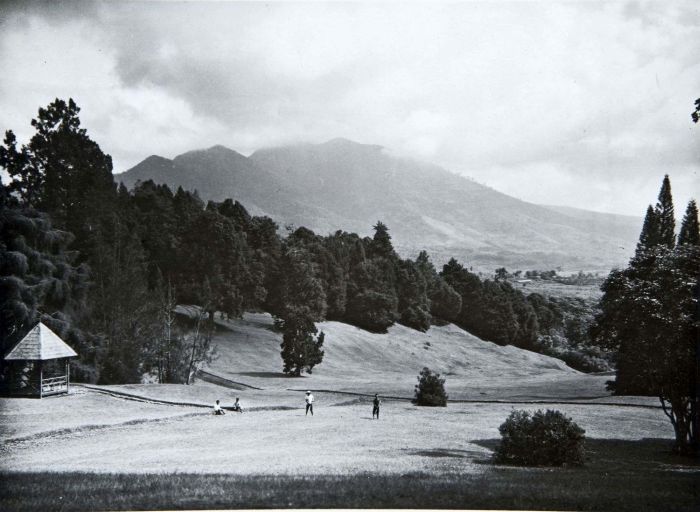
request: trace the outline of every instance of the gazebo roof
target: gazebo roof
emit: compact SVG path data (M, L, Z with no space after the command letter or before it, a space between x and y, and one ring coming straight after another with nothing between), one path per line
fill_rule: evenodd
M60 358L77 356L77 353L58 336L45 325L40 322L6 355L4 359L9 361L14 360L47 360Z

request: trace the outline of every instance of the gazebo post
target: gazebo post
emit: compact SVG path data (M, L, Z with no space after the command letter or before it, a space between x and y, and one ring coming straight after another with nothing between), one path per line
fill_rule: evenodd
M70 379L70 362L68 358L66 358L66 393L69 393Z
M39 360L39 399L43 398L43 361Z

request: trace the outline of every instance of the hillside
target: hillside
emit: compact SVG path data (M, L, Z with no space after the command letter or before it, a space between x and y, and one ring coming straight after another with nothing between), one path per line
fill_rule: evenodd
M500 346L480 339L453 325L434 326L425 334L400 325L393 325L386 334L373 334L350 325L331 321L318 323L317 327L326 334L324 362L314 369L312 374L297 378L286 377L281 371L280 344L282 335L272 330L272 320L269 315L246 313L243 319L230 321L216 320L220 328L214 339L217 357L206 369L210 372L234 381L266 390L299 389L326 390L411 397L418 373L426 365L447 379L446 387L451 399L507 398L597 396L609 394L604 389L605 377L582 374L572 369L560 360L510 346Z
M640 219L535 205L503 194L434 165L394 156L379 146L360 144L342 139L335 139L323 144L308 144L260 150L247 157L221 146L186 153L170 160L153 155L117 178L131 188L138 180L152 179L157 182L197 190L204 199L221 200L230 197L241 202L254 214L267 214L281 224L303 225L323 235L339 229L371 235L371 226L379 219L389 226L396 247L402 255L412 256L422 249L428 250L438 264L453 256L478 268L489 270L502 265L512 268L608 269L626 263L633 250L641 224Z

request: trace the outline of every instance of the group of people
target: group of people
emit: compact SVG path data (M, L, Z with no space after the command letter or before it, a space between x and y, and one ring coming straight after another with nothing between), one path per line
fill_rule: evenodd
M216 400L214 407L214 415L224 415L225 413L224 409L221 406L219 400ZM239 397L236 397L235 403L230 409L235 412L243 413L243 410L240 404Z
M314 397L311 391L307 391L305 397L306 410L305 415L311 414L313 416L313 409ZM373 404L372 419L379 419L379 410L381 401L379 399L377 394L374 395ZM214 407L214 415L224 415L225 411L221 406L219 400L216 400ZM242 413L243 411L239 401L239 397L237 397L234 404L231 408L232 411Z

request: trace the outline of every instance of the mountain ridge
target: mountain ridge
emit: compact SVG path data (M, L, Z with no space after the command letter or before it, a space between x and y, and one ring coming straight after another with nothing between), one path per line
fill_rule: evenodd
M247 157L222 145L182 153L171 160L153 155L115 178L131 188L139 180L152 179L156 182L198 191L202 199L220 201L230 197L241 202L253 215L268 215L281 225L305 226L320 234L343 230L369 236L373 224L380 220L389 226L397 250L405 256L413 256L425 248L439 265L453 256L479 268L492 269L496 266L527 268L607 269L625 264L630 256L641 226L641 219L563 207L538 205L517 199L433 164L395 155L378 145L356 143L347 139L337 138L321 144L302 144L258 149Z

